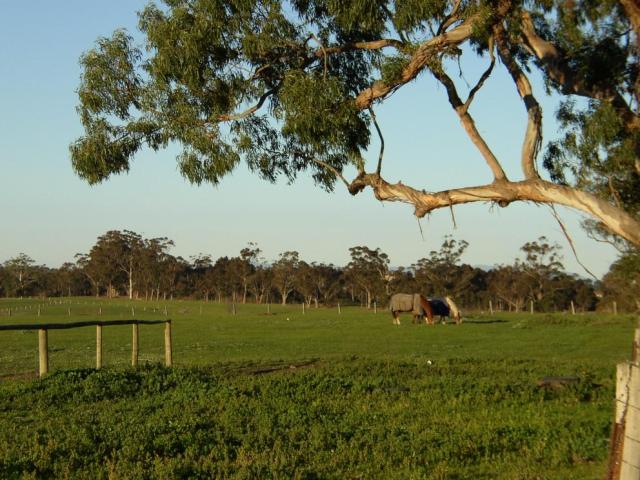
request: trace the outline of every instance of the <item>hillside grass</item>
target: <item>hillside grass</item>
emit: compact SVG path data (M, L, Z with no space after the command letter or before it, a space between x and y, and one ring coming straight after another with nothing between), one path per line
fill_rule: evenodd
M604 477L615 390L615 363L629 358L632 335L637 319L632 316L519 314L468 315L462 325L412 325L408 316L402 316L403 325L395 328L387 311L371 312L360 308L308 309L303 316L301 306L272 306L268 316L265 306L238 305L235 317L227 305L199 302L147 302L119 300L67 299L68 303L45 306L37 317L36 300L0 300L0 323L9 324L131 318L172 319L175 369L162 368L163 326L140 326L141 367L130 369L131 326L103 328L105 369L95 372L95 328L49 331L51 375L42 380L33 379L37 368L37 331L0 332L0 478L289 478L594 479ZM576 376L577 381L567 386L540 388L537 381L546 376Z

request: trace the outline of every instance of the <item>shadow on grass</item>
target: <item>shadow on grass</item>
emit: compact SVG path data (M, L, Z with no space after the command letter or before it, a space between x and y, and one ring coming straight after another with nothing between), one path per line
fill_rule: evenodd
M475 319L477 320L471 320L463 319L463 324L487 324L504 323L508 323L508 320L500 319L495 319L481 320Z

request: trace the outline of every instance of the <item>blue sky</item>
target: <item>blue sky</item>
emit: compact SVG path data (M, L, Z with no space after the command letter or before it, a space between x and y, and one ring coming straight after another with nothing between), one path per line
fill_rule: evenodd
M443 208L421 221L423 236L409 205L377 202L369 190L353 198L339 186L333 194L317 189L304 174L294 185L265 183L242 167L215 187L190 185L177 173L175 151L141 152L127 175L118 176L91 188L72 173L67 146L83 133L75 110L80 72L78 58L101 36L108 36L115 28L124 27L134 34L137 21L136 13L147 1L131 0L66 0L62 2L0 0L0 130L0 256L1 262L24 251L39 263L56 266L91 248L97 236L111 229L131 229L148 237L167 236L177 243L172 253L186 257L203 252L213 256L236 255L249 241L258 242L267 260L274 260L280 252L296 249L306 261L330 262L342 265L348 262L348 248L357 245L379 247L390 256L393 265L409 265L440 246L445 233L471 243L462 260L479 266L513 262L523 244L544 235L563 246L565 268L584 275L570 251L562 232L547 207L517 203L505 209L482 204L455 207L456 230L449 211ZM383 176L388 179L431 190L481 184L492 180L488 168L464 133L446 98L444 90L425 74L376 109L386 142ZM526 113L501 65L475 100L472 110L480 130L512 179L517 179L521 141L526 122ZM617 254L611 247L588 239L579 227L580 215L563 208L558 209L572 235L581 260L597 275L605 273ZM545 113L545 140L555 138L555 100L544 95L539 79L533 79ZM463 65L466 79L472 85L485 65L473 60ZM370 165L376 161L378 145L373 143L369 157Z

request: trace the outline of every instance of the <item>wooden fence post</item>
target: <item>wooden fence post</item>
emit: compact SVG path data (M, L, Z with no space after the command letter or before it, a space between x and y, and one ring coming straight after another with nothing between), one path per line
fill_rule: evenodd
M48 331L45 329L39 329L39 376L42 377L47 374L49 369L48 356Z
M338 303L338 312L339 316L341 314L341 310L340 303Z
M171 320L167 320L165 324L165 364L168 368L172 366L172 350L171 327Z
M97 324L96 329L96 369L101 369L102 367L103 354L102 353L102 326Z
M138 365L139 339L139 324L132 324L132 357L131 361L134 368Z
M494 313L493 308L492 300L489 300L489 310L492 315Z
M305 302L303 299L302 306L302 314L305 315Z
M533 314L534 312L534 303L532 299L530 302L530 313Z
M575 315L576 314L575 309L575 305L572 299L571 302L571 307L572 315Z
M377 302L374 302L374 314L377 314Z
M640 342L640 329L636 329L634 337L631 362L624 362L617 365L616 400L615 420L611 437L609 464L606 480L640 480L640 367L638 363L638 349Z

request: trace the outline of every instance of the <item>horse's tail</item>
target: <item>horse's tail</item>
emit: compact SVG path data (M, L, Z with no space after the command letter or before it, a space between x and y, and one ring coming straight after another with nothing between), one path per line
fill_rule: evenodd
M456 305L450 297L446 296L445 299L446 302L449 307L451 314L452 318L454 318L457 323L461 323L461 313L457 306Z

